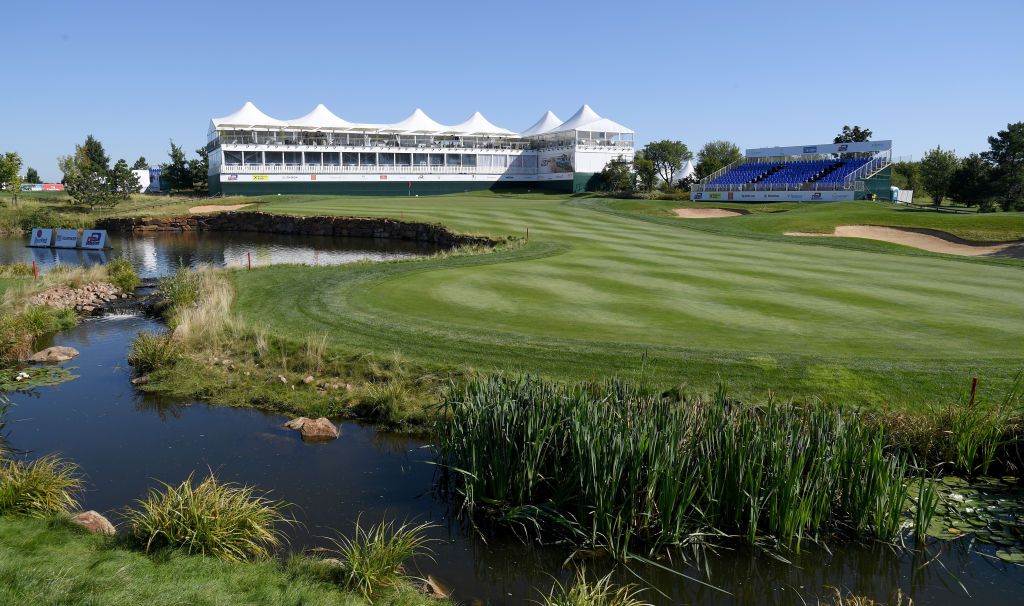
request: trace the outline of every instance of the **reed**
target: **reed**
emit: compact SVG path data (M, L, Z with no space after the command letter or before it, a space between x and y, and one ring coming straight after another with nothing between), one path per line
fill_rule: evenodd
M332 552L338 561L343 572L342 581L348 589L359 592L368 600L382 588L395 587L408 579L404 564L414 557L431 554L428 544L432 541L426 537L426 532L433 526L427 523L415 525L404 523L398 526L392 521L383 521L367 528L357 519L354 534L351 538L343 536L333 540L336 547Z
M630 586L616 586L612 583L610 574L592 582L588 580L584 570L579 569L573 582L567 585L557 582L550 592L539 602L543 606L651 606L639 598L639 591Z
M84 483L78 468L75 464L54 455L48 455L29 462L0 458L0 514L15 514L38 518L70 513L78 507L78 494L82 491Z
M907 496L905 458L887 453L884 433L867 427L855 414L834 407L769 404L758 407L731 404L721 390L715 397L671 398L643 391L619 380L596 384L558 385L534 378L494 376L474 379L449 393L436 428L440 464L449 471L464 506L472 513L491 513L500 518L514 512L517 521L581 544L603 546L618 555L705 542L709 537L730 538L799 550L803 540L834 531L889 541L897 537Z
M189 553L207 555L229 562L266 559L285 541L280 526L295 522L285 513L289 505L283 502L271 500L251 487L221 482L211 473L206 478L196 483L192 474L178 485L162 483L160 488L151 489L147 497L137 502L137 506L126 513L133 535L143 546L146 552L163 547L179 548Z
M181 345L168 334L157 334L145 332L140 332L134 340L128 356L128 362L138 374L146 374L162 368L173 366L182 356Z

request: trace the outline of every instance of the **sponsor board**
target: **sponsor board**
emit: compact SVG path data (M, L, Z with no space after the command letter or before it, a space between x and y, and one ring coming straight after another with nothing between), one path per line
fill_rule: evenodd
M296 181L308 183L313 180L317 183L338 182L351 182L408 181L412 179L417 181L434 182L497 181L523 181L527 182L572 180L574 173L536 174L454 174L450 173L440 174L379 173L333 174L316 174L314 180L310 174L292 175L258 175L221 173L219 177L221 182L287 182Z
M851 201L855 199L855 192L851 191L730 191L726 192L693 192L690 199L695 201L708 200L724 200L750 202L774 202L785 201L810 202Z
M43 183L42 186L43 191L64 191L65 187L62 183Z
M82 236L80 248L98 250L107 248L107 234L106 230L84 230Z
M873 141L835 144L825 144L777 147L746 149L745 157L765 157L792 156L804 154L821 154L869 152L874 153L892 149L892 140Z
M33 228L30 239L29 247L50 247L52 242L53 234L53 230L48 228Z
M78 241L79 235L77 229L59 229L57 231L53 246L57 248L76 248L78 245Z
M254 181L266 181L270 180L268 175L260 174L253 174L255 175L251 175L251 180Z

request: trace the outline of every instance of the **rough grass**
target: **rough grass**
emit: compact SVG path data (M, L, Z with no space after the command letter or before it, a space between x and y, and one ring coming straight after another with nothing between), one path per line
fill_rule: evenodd
M628 586L616 586L612 583L610 574L594 581L589 580L581 568L572 583L567 585L557 582L550 592L538 603L542 606L649 606L649 603L644 601L640 598L641 594L636 588Z
M64 522L51 522L0 516L0 603L14 605L51 606L135 606L139 604L155 606L219 606L227 604L255 604L270 606L360 606L368 603L357 593L344 591L335 583L332 569L317 562L298 557L282 562L277 560L231 564L212 558L189 556L179 551L170 551L151 556L124 549L110 538L87 534ZM406 583L395 589L383 591L375 597L373 604L383 606L424 606L444 603L418 594Z
M32 461L24 461L0 458L0 515L7 514L22 515L39 518L44 518L55 515L71 513L78 505L78 494L83 490L84 483L77 465L53 455L47 455Z
M335 549L327 551L337 560L337 564L341 569L341 583L350 590L357 591L369 600L383 589L389 589L409 580L404 567L407 562L417 556L430 555L429 541L424 534L431 528L430 524L413 525L408 523L397 525L393 522L383 521L367 528L357 519L354 535L350 537L343 536L334 540Z

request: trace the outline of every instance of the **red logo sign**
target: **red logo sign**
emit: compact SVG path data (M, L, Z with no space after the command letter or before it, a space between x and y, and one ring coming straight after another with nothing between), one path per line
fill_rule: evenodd
M310 175L310 179L313 181L315 181L317 177L315 176L317 175L314 174Z
M380 180L387 180L387 175L380 175Z

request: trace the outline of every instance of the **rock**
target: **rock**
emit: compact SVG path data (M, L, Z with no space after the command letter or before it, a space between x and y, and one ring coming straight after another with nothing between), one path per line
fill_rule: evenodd
M72 518L72 522L81 526L90 532L97 534L114 535L116 531L115 527L102 515L95 511L91 510L76 515Z
M46 362L62 362L70 360L80 354L75 348L60 346L54 346L35 353L29 359L30 362L35 362L39 363Z
M149 375L143 375L138 377L131 379L131 383L134 385L146 385L149 381Z
M279 375L278 378L282 383L287 385L289 383L288 382L287 378L282 375Z
M303 441L324 441L337 439L339 435L338 429L330 420L325 417L321 417L316 419L311 419L304 417L299 417L284 423L286 428L300 431Z
M433 576L428 574L424 580L421 591L428 596L437 599L448 599L450 596L450 590L438 581Z
M312 384L315 380L313 376L309 375L307 375L303 380L304 384L308 385Z

